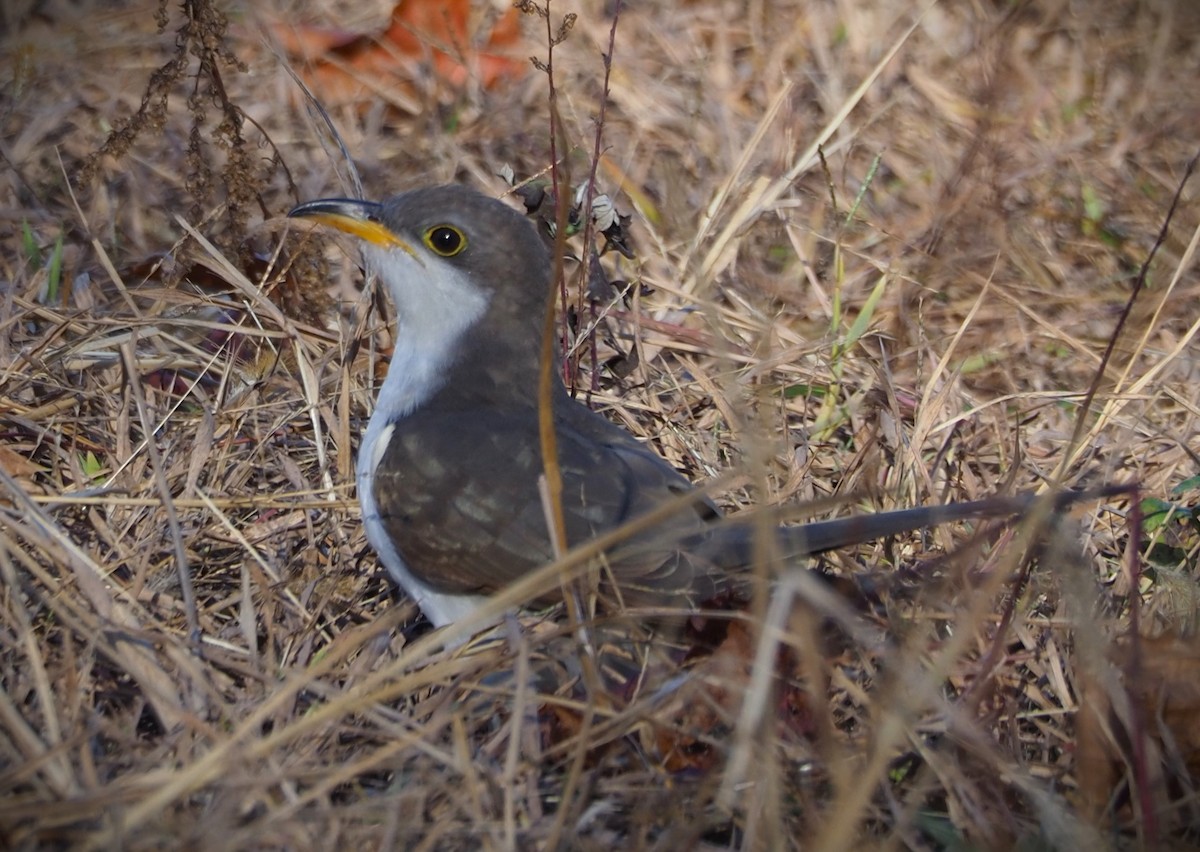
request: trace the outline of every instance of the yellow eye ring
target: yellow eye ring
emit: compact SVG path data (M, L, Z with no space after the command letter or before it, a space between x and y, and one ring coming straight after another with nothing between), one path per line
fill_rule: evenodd
M462 231L451 225L442 224L429 228L423 236L424 243L434 252L443 257L450 258L460 253L467 247L467 240Z

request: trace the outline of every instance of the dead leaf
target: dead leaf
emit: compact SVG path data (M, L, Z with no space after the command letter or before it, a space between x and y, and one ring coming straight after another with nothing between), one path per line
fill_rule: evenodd
M413 95L414 63L429 64L434 75L454 90L462 89L474 75L483 87L491 89L503 81L522 78L530 64L516 49L521 37L518 11L511 7L495 17L474 10L469 0L434 2L427 0L401 0L393 9L389 26L383 33L355 33L340 29L279 24L274 33L289 54L309 66L302 70L318 97L325 103L349 103L371 97L377 90L396 90Z

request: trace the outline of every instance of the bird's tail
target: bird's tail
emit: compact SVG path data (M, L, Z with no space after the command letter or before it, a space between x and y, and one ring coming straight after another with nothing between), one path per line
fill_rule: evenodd
M1056 513L1077 503L1125 493L1129 486L1119 485L1061 492L1051 495L1024 494L993 497L980 500L910 508L871 514L860 514L847 517L774 528L778 555L786 559L795 559L831 550L943 524L965 520L1035 515L1040 512ZM712 554L732 568L751 563L756 534L760 532L752 519L746 522L735 521L717 535Z

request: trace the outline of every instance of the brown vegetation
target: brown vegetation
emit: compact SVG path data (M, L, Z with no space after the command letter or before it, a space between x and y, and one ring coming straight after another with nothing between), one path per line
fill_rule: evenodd
M636 283L629 298L578 309L575 329L595 323L596 358L584 348L581 393L698 480L733 472L722 502L871 510L1043 487L1134 481L1147 502L1113 501L1011 529L947 529L838 554L826 561L854 609L759 603L672 678L602 699L578 685L578 651L559 611L523 617L447 653L394 591L365 544L353 491L353 455L387 356L387 305L373 311L348 245L297 231L282 216L298 200L355 192L350 155L369 197L452 179L502 193L501 167L540 176L550 167L549 42L560 127L560 177L577 184L590 167L614 5L593 0L513 17L490 2L434 24L404 3L12 5L0 45L0 845L15 848L952 848L1192 846L1200 821L1190 790L1196 769L1197 476L1200 447L1196 184L1187 171L1200 146L1200 8L1187 0L912 4L895 0L637 2L619 12L597 181L626 214L637 260L605 255L608 277ZM303 95L302 80L325 107L346 151ZM775 601L803 597L785 572Z

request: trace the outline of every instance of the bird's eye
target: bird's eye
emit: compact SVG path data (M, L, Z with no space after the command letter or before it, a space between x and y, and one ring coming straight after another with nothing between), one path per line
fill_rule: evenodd
M449 258L458 254L466 248L467 242L465 235L456 227L449 225L439 225L429 229L425 232L424 241L427 246L440 256Z

